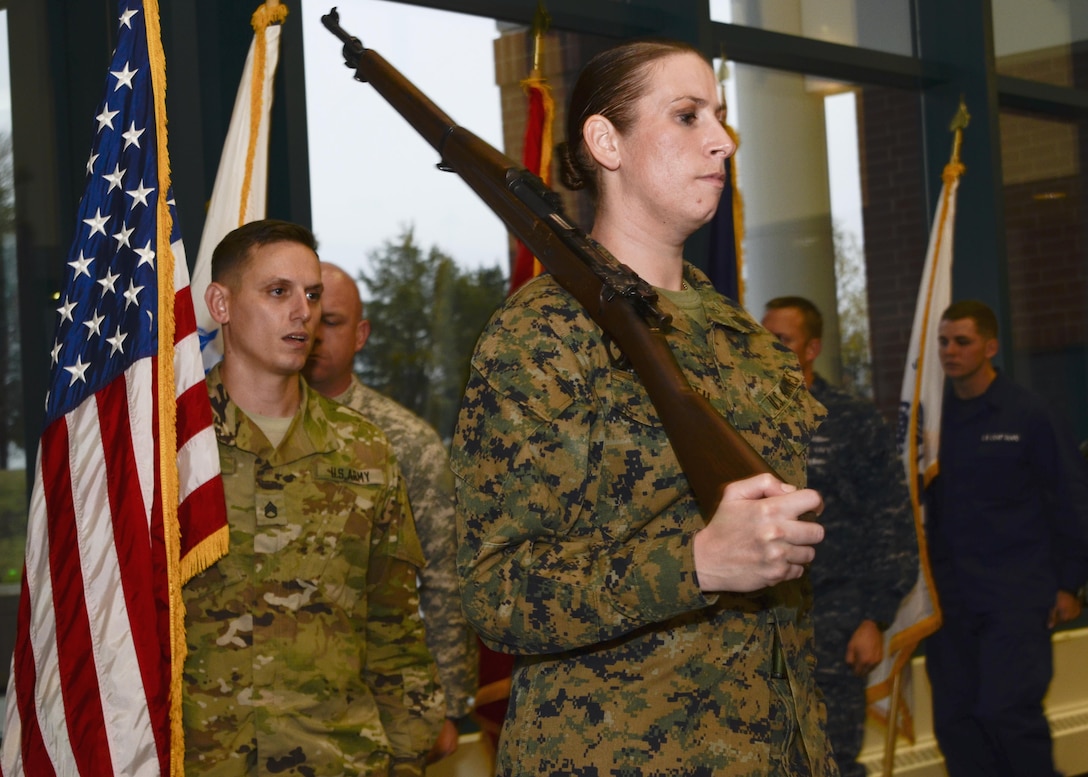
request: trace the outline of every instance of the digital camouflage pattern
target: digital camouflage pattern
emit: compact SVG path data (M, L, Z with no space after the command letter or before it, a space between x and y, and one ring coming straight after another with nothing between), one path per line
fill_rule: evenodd
M816 375L810 391L829 413L810 443L807 462L809 486L821 492L825 507L820 519L827 533L810 568L814 597L813 617L817 659L817 679L828 707L828 732L843 777L864 777L866 769L855 761L864 741L867 677L858 677L845 660L848 642L863 619L887 625L893 621L901 601L914 585L919 569L918 547L911 504L903 467L897 453L894 433L871 402L852 396Z
M461 609L456 563L456 531L453 476L450 470L448 453L437 432L424 420L393 400L366 386L353 374L351 386L337 400L359 411L383 431L391 443L406 484L408 496L426 564L420 574L419 596L427 634L427 645L436 661L446 700L446 717L457 719L469 714L478 683L478 651L476 638Z
M705 524L644 387L632 373L613 365L601 331L577 302L547 275L522 287L492 319L478 344L451 454L458 490L459 567L466 615L491 648L518 655L509 712L502 732L497 769L503 775L645 776L836 774L823 731L823 712L814 683L809 587L804 579L750 594L703 595L698 588L692 556L693 534ZM686 264L685 279L701 298L709 325L708 340L665 298L660 305L676 319L668 340L690 381L788 481L803 485L805 450L823 411L806 391L795 358L739 307L717 294L703 274ZM771 679L776 632L783 651L789 679Z
M422 774L423 760L441 726L444 703L419 616L415 576L424 561L390 446L383 434L355 411L328 400L302 384L304 402L282 441L274 451L262 432L227 396L216 366L207 377L226 492L230 537L229 554L184 586L188 650L184 671L183 715L186 734L186 773L203 777L279 774L304 776Z

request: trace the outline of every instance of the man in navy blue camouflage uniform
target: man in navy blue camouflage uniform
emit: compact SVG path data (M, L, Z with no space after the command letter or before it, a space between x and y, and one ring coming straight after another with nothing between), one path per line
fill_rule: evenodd
M1037 777L1055 774L1050 733L1042 705L1053 670L1050 628L1079 616L1082 603L1077 593L1088 578L1088 471L1068 430L1055 423L1042 400L996 371L991 362L998 349L996 316L984 303L970 300L955 303L943 313L938 336L940 361L950 384L943 401L938 475L927 489L927 539L938 598L943 610L943 627L926 641L926 663L932 690L935 733L951 777Z
M883 659L884 631L893 620L899 605L917 578L918 548L908 490L892 432L872 403L832 386L814 370L814 363L822 348L822 315L812 302L800 296L778 297L768 302L762 324L797 356L809 391L829 412L810 444L807 461L809 486L821 493L826 507L820 519L826 530L825 542L809 570L814 591L813 614L817 661L816 680L825 698L828 714L828 734L842 777L865 777L865 768L856 761L864 739L867 675Z

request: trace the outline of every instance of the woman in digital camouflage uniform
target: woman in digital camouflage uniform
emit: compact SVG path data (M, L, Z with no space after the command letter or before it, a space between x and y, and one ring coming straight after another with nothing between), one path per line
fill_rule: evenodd
M834 775L813 678L808 588L803 573L824 530L797 517L820 508L819 496L764 475L730 484L716 512L705 521L650 400L636 375L613 363L601 330L556 280L544 275L523 287L492 319L478 343L453 447L452 465L458 478L459 563L465 612L490 648L517 655L510 704L499 747L497 770L502 775ZM589 190L597 205L591 238L661 292L661 308L675 320L667 339L688 379L789 483L804 484L804 451L823 411L807 392L795 358L736 304L718 294L703 274L683 259L684 240L714 215L725 181L724 161L736 148L724 129L716 81L710 65L690 46L664 42L636 42L609 49L588 63L573 91L562 159L564 184Z

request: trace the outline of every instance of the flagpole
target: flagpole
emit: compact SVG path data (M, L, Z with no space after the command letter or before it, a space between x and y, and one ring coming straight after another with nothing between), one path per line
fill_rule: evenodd
M891 777L894 773L894 761L898 728L898 712L901 689L901 671L897 671L893 674L889 706L889 711L886 729L884 758L883 765L882 777Z
M532 75L540 77L541 76L543 45L544 47L544 37L550 25L550 16L547 11L542 0L540 1L534 16L534 20L532 26L532 30L534 41L534 49L533 58Z

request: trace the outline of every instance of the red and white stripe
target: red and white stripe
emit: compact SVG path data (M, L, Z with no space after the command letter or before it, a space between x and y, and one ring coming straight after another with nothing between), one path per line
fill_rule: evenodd
M26 560L0 762L0 773L12 776L169 774L170 649L169 592L159 481L156 358L145 358L73 411L51 424L41 437L29 514ZM213 529L225 524L221 478L183 252L177 243L175 363L178 441L179 523L190 546L205 536L191 523L194 516Z

